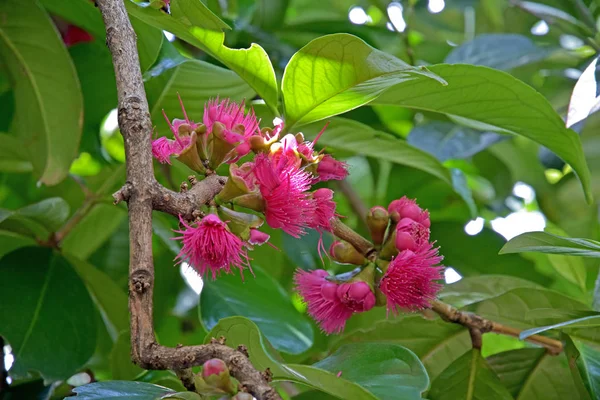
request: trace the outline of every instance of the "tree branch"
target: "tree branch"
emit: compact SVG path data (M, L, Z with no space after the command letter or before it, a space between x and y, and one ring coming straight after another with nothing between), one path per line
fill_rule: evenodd
M154 176L151 151L152 126L140 68L135 34L128 17L123 0L96 0L106 26L107 44L112 55L118 91L118 118L125 145L127 184L114 195L116 202L127 199L129 211L130 250L129 275L129 300L132 358L135 363L146 369L167 369L180 370L199 365L212 358L219 358L226 362L233 376L258 399L281 399L278 394L255 368L244 354L221 344L213 343L206 345L170 348L159 345L156 341L152 319L154 272L152 245L152 207L174 214L191 215L194 209L215 191L220 183L219 178L207 178L202 186L185 193L175 193L164 188L157 183Z

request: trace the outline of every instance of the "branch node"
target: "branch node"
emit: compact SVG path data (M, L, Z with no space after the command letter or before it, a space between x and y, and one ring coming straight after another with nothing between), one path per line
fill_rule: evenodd
M113 204L116 205L122 201L128 201L130 197L131 187L130 183L127 182L116 192L113 195L113 200L114 198Z
M187 182L182 182L180 186L180 192L187 192L189 187Z
M242 344L240 344L239 346L238 344L237 351L238 351L244 355L248 358L250 357L249 354L248 350L246 346Z
M266 382L271 382L273 378L273 374L270 369L271 368L265 368L267 369L263 372L261 372L261 374L263 378Z
M196 185L198 182L198 181L196 177L197 176L192 175L188 176L188 180L192 187Z
M142 294L152 287L152 277L150 273L145 270L139 269L132 273L131 277L132 289L137 293Z
M226 338L223 336L221 336L217 339L213 337L213 339L212 337L210 343L213 344L225 345L226 341Z

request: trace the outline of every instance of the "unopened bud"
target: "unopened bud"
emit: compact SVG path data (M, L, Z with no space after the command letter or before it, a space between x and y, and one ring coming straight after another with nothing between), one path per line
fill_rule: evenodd
M417 222L421 223L427 227L429 227L429 222L428 214L425 216L423 211L417 204L415 200L409 199L404 195L401 199L395 200L390 203L388 207L388 211L393 221L396 222L403 218L409 218Z
M389 213L384 207L376 206L371 208L367 216L367 223L373 243L378 246L382 244L384 239L386 230L389 222Z
M367 261L364 256L357 251L350 243L343 241L334 241L330 247L329 253L334 260L339 263L344 264L363 265Z
M396 246L397 230L393 229L388 236L386 241L381 250L379 257L385 260L390 260L398 254L398 250Z
M224 361L217 359L211 359L203 364L202 373L201 375L206 384L210 386L231 394L235 393L235 387L230 377L229 371Z
M259 245L259 246L265 243L269 240L270 236L266 233L262 232L255 228L251 228L250 230L248 242L252 245Z

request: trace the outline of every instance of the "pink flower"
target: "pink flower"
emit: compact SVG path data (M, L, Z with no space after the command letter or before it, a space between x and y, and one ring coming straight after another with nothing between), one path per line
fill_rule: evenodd
M375 296L368 284L362 281L350 283L344 283L338 286L337 291L337 296L345 306L352 310L354 312L366 312L373 308L376 302Z
M250 230L248 242L250 245L261 245L265 243L269 240L270 236L271 235L265 234L267 233L262 232L255 228L250 228Z
M379 284L379 288L387 297L387 310L396 313L401 308L413 311L429 307L431 302L443 286L436 281L443 278L443 266L437 266L443 258L438 255L438 249L430 246L417 252L405 250L392 260Z
M185 120L174 119L172 124L163 110L163 115L168 125L174 136L175 140L170 140L165 137L161 137L152 141L152 152L154 157L160 162L170 164L170 156L178 156L186 150L192 143L192 138L191 133L196 129L198 125L192 121L189 120L180 96L178 95L181 108L184 115ZM184 132L184 136L180 135Z
M399 251L406 250L416 251L424 246L428 244L430 236L430 230L423 225L409 218L403 218L398 223L396 227L396 236L395 243L396 247Z
M314 220L315 202L310 199L307 191L310 187L311 179L309 174L289 164L288 160L283 158L277 164L265 154L258 154L255 159L254 174L258 182L260 192L264 200L265 206L264 212L267 223L274 228L280 228L292 236L297 237L305 233L304 229Z
M404 218L409 218L421 224L427 228L431 226L428 211L423 211L417 204L415 200L409 199L404 195L402 198L391 202L388 207L388 211L393 220L396 222Z
M315 182L318 182L332 180L343 180L348 176L347 165L346 163L334 159L331 155L325 154L322 160L318 163L317 168L317 172L318 176L315 178Z
M322 330L328 334L341 332L344 328L346 322L354 312L337 297L338 285L325 279L329 274L324 270L315 270L310 272L299 270L295 274L294 279L298 293L302 296L307 305L309 315L318 322Z
M322 188L313 192L312 195L315 205L315 210L313 218L308 227L321 231L324 230L331 231L330 220L334 217L336 205L333 199L333 193L332 189Z
M210 270L213 280L220 271L231 273L231 266L238 268L241 272L249 260L241 239L229 231L225 222L215 215L209 214L200 221L196 227L189 225L180 217L180 221L186 230L175 231L183 236L175 238L181 240L183 245L181 251L177 257L181 262L185 261L189 263L199 275L203 276Z

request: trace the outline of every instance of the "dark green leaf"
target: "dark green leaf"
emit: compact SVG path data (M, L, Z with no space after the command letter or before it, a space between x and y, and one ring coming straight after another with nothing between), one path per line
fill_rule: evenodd
M369 328L359 330L348 333L335 343L334 347L347 343L362 342L378 342L398 344L406 347L418 355L424 364L432 380L436 378L444 369L471 347L471 342L467 330L458 325L450 324L440 320L427 320L419 316L405 316L405 317L381 321L376 323Z
M491 132L479 132L473 129L447 122L441 121L434 121L417 126L411 130L407 140L408 143L435 156L439 160L443 162L448 159L470 157L502 139L504 136Z
M574 343L579 353L579 358L577 361L577 367L580 373L584 383L593 399L596 399L600 397L600 349L582 341L575 341Z
M388 54L373 48L357 37L347 34L342 33L323 36L314 40L297 52L290 60L285 70L282 82L282 91L284 98L286 123L288 129L297 123L306 124L348 111L370 102L386 90L399 83L413 80L418 81L430 81L435 85L443 87L444 80L424 68L413 67Z
M6 254L11 252L19 248L27 246L32 246L36 245L36 241L32 238L8 231L0 230L0 258Z
M437 377L433 383L428 395L431 400L452 400L457 399L472 400L476 399L485 400L511 400L512 398L508 391L490 369L478 349L472 349L455 361Z
M258 44L253 43L249 49L232 49L223 45L225 36L222 30L228 26L220 20L200 1L192 0L172 0L170 4L172 16L167 15L162 11L140 6L131 1L125 1L129 13L143 21L159 29L168 31L191 44L199 47L220 61L247 82L265 101L272 109L276 110L278 95L276 77L268 55Z
M254 321L277 350L292 354L299 354L309 349L313 345L314 335L311 325L304 315L300 314L294 307L290 300L288 295L279 283L257 266L253 266L255 277L247 273L244 281L238 274L221 276L218 280L212 281L206 280L201 295L199 305L199 316L207 330L212 330L223 317L242 316Z
M74 398L85 400L103 400L107 399L114 400L127 400L131 399L138 400L154 400L162 396L175 393L173 390L164 387L143 382L119 381L108 381L104 382L97 382L75 388L72 390L77 394Z
M110 355L112 378L116 380L133 380L139 375L144 372L144 370L132 362L131 353L131 338L128 330L120 333L114 345Z
M0 334L7 339L13 350L16 361L10 373L18 377L26 375L29 370L38 370L44 378L52 380L66 379L78 370L93 354L96 343L96 325L94 305L83 283L66 260L49 249L29 247L17 250L5 256L0 262L0 313L3 321L0 325Z
M0 13L4 16L0 25L0 52L13 82L16 106L15 114L12 126L24 144L37 177L45 184L51 185L57 184L67 176L71 163L77 155L82 128L83 112L83 103L76 71L64 46L50 18L37 2L30 0L7 0L0 3Z
M573 380L578 392L579 397L583 400L593 400L589 395L593 392L588 389L590 385L587 385L589 376L587 372L585 364L582 362L581 355L573 340L568 335L562 334L561 339L564 344L564 351L568 360L568 364Z
M466 65L446 65L442 64L429 67L432 72L440 76L449 83L445 87L432 80L421 79L404 82L387 91L376 99L376 103L395 105L449 114L464 123L483 130L493 130L521 135L547 147L572 166L581 181L587 200L591 202L590 176L579 138L575 132L566 128L563 121L544 97L527 85L506 73L485 67Z
M131 18L131 22L137 37L137 45L139 56L141 70L144 72L153 65L157 58L163 41L167 41L162 31L136 18Z
M20 173L31 172L33 169L32 163L29 161L27 153L24 148L19 139L16 136L0 133L0 141L2 142L2 146L0 149L0 171L5 172Z
M521 66L537 62L549 56L551 52L534 44L532 40L527 37L516 34L481 34L472 40L464 43L454 49L449 53L444 62L450 64L456 64L461 63L468 64L479 65L506 71Z
M421 399L421 394L429 387L429 380L424 367L415 354L403 347L395 344L377 343L357 343L342 346L335 353L313 365L313 367L320 368L335 374L340 373L343 378L359 384L381 399L401 398L406 399Z
M266 30L273 30L280 27L284 18L290 0L258 0L253 16L253 24Z
M600 257L600 243L596 241L588 239L567 238L544 232L528 232L515 237L505 244L500 251L500 254L527 252L536 252L598 258Z
M487 360L490 367L496 374L500 380L509 390L515 400L560 400L578 398L573 396L577 391L568 368L566 359L564 355L552 356L546 353L544 349L518 349L494 355Z
M73 0L66 2L62 0L39 0L42 5L51 13L59 16L94 35L97 41L101 42L105 42L105 29L100 12L96 6L91 2L87 0Z
M438 297L444 301L457 307L461 307L497 296L516 288L526 288L543 289L543 287L537 284L527 280L509 276L487 274L487 275L468 277L461 280L455 283L445 285Z

